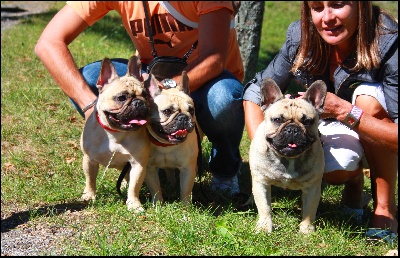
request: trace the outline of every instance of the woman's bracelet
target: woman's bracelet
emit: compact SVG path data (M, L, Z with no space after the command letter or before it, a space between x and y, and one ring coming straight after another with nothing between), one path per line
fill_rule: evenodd
M97 99L96 99L90 103L85 107L82 109L83 114L84 113L89 109L95 105L97 101Z

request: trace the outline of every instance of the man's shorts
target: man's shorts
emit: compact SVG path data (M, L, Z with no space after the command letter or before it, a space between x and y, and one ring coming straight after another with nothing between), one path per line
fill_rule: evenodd
M318 127L321 134L321 138L323 145L325 160L325 173L331 172L337 170L342 170L353 171L357 169L361 160L362 160L364 153L363 148L359 140L358 134L337 120L327 119L321 119ZM354 105L356 97L360 95L368 95L373 97L379 101L383 108L387 111L387 109L381 83L366 83L364 82L356 88L353 94L352 104Z

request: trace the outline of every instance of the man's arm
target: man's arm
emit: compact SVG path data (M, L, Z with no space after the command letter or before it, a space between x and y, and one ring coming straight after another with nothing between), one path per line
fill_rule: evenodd
M193 92L208 81L222 73L224 68L227 56L228 45L230 34L230 24L231 12L229 9L223 8L200 16L199 24L198 31L199 29L198 38L198 49L199 57L187 66L186 70L190 80L190 90ZM175 78L175 80L179 81L180 77Z
M56 82L67 95L71 98L82 108L83 108L97 98L92 92L82 77L68 48L68 45L89 25L79 16L75 12L72 8L67 5L56 14L43 31L35 47L35 52L48 70ZM89 116L93 109L92 107L85 114L86 119Z

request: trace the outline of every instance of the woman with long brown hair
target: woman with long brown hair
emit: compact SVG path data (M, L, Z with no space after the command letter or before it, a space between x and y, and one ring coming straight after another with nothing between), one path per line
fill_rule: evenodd
M300 20L292 23L288 28L286 40L278 54L266 69L256 74L255 78L246 84L244 91L244 104L246 128L251 141L258 126L263 120L263 114L260 108L260 86L263 79L273 78L281 88L282 92L286 92L292 79L306 89L313 81L322 80L328 85L328 93L325 102L324 112L321 116L319 127L324 148L325 164L324 180L328 183L336 185L343 184L342 201L344 210L360 221L363 214L362 196L364 180L363 167L365 157L370 169L372 191L374 203L374 214L371 221L371 228L366 232L366 236L383 239L391 243L397 236L397 227L395 194L398 166L398 27L397 20L368 1L303 1Z

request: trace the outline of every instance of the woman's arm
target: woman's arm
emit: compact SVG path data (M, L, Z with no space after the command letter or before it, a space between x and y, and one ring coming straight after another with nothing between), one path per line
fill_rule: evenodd
M364 108L358 104L357 104L364 112L360 119L358 124L352 129L359 134L359 136L372 144L378 146L382 146L389 149L394 153L398 154L398 124L392 122L388 115L377 108L375 108L379 103L375 104L375 99L369 96L363 95L359 95L356 101L367 103ZM320 116L323 118L334 117L340 121L344 120L347 114L352 108L352 104L349 102L340 98L332 93L328 92L325 100L324 113Z

